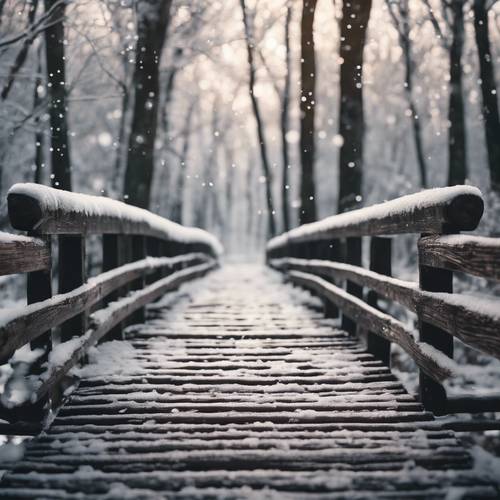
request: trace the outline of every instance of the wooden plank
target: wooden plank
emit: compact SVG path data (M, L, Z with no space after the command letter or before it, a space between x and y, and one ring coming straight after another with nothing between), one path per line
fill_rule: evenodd
M51 259L50 244L42 238L20 236L1 233L0 248L0 275L4 275L33 272L36 271L49 270L51 266Z
M429 354L428 346L424 347L416 341L411 331L407 330L403 324L392 317L379 311L334 285L327 282L323 279L316 276L298 271L290 271L288 274L291 280L307 288L312 288L337 304L339 308L352 317L360 324L375 331L388 340L396 343L406 351L414 360L433 380L442 381L454 374L449 364L445 365L435 360L442 357L437 350Z
M454 271L458 271L493 280L500 281L500 238L491 238L467 235L451 235L437 236L433 235L420 238L418 243L420 263L427 266L447 269Z
M71 292L54 297L48 301L38 302L26 308L6 323L0 327L0 363L5 363L13 355L14 351L27 343L36 339L48 329L58 325L99 301L118 288L136 279L146 273L154 272L156 269L173 264L171 258L166 258L155 261L148 259L113 270L98 277L91 282ZM197 262L202 257L199 253L181 257L186 261Z

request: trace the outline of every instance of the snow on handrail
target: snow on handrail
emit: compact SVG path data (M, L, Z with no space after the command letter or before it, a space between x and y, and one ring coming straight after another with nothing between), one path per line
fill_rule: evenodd
M354 236L362 236L405 233L440 233L446 228L458 231L470 231L476 228L482 216L484 205L481 192L478 188L471 186L452 186L454 187L435 188L408 195L375 205L328 217L322 220L301 226L270 240L267 245L268 251L282 247L289 242L295 243L332 238Z
M185 227L146 210L109 198L65 191L37 184L22 183L12 186L8 193L8 205L11 224L15 229L27 231L36 231L41 234L133 234L156 237L160 239L184 243L207 245L216 256L223 252L223 247L215 236L199 228Z

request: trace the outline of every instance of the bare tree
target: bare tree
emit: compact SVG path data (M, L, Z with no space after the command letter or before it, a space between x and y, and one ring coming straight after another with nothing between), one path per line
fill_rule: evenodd
M422 188L428 187L428 169L425 157L423 145L420 116L418 112L413 94L413 86L414 64L412 57L412 41L410 35L410 21L409 0L385 0L394 25L398 33L399 42L403 53L404 66L405 70L405 79L404 88L411 119L417 162L419 170L420 182Z
M68 134L68 115L65 46L65 30L64 25L66 2L57 0L45 0L45 12L51 12L49 25L45 30L47 84L49 100L49 107L51 138L51 152L52 186L72 191L70 144Z
M488 11L496 2L496 0L473 0L475 38L478 52L480 72L480 83L482 98L482 112L484 123L490 175L492 189L500 193L500 123L497 93L491 48L489 29L489 20Z
M448 185L464 184L467 177L467 152L465 118L465 108L463 94L463 79L462 62L465 32L464 17L464 6L467 0L441 0L441 15L449 33L443 31L429 1L423 0L427 7L431 22L442 45L449 53L449 95L448 118L449 125L448 134Z
M299 220L300 224L311 222L317 219L316 208L314 173L315 149L315 114L316 98L315 94L316 74L315 48L313 27L317 0L303 0L301 24L301 83L300 106L301 113L300 118L300 146L301 172L300 195L301 205L299 209Z
M274 236L276 232L275 214L272 189L272 173L270 167L264 130L264 126L260 111L259 104L254 92L256 77L256 72L254 56L255 41L246 6L245 0L240 0L243 18L249 73L249 92L252 105L252 108L256 123L262 167L266 182L266 194L268 217L268 232L270 236Z
M159 99L159 66L170 18L171 0L167 0L159 2L155 0L138 0L137 5L138 24L137 29L136 61L134 75L135 97L124 185L124 196L128 203L145 208L149 208L154 165L154 148L157 130Z
M340 55L342 62L340 72L340 114L339 133L343 139L340 151L338 208L340 213L353 208L360 204L362 196L363 150L364 131L363 88L363 52L365 44L366 33L372 5L371 0L344 0L342 7L342 18L340 22L341 39L340 46Z

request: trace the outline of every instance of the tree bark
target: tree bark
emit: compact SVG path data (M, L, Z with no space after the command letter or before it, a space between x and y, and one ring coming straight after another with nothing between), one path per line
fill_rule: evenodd
M68 134L68 109L67 102L64 40L65 36L64 22L66 2L57 0L45 0L45 11L54 10L48 21L49 25L45 31L46 65L51 137L51 153L52 185L57 188L72 191L71 174L71 165L70 144Z
M41 121L37 110L42 105L42 99L39 90L43 83L42 78L42 72L41 61L39 60L37 75L35 81L33 97L33 106L35 113L35 121L34 119L35 133L34 137L35 143L35 154L34 165L35 169L34 174L34 182L41 184L43 183L44 164L44 144L45 140Z
M282 160L283 164L282 179L282 199L283 227L285 232L290 230L289 197L289 173L290 163L287 137L286 136L289 129L289 107L291 83L291 57L290 34L290 26L292 15L292 4L290 0L287 5L285 24L285 46L286 62L285 60L286 70L283 90L280 122L281 126L282 150Z
M301 27L301 87L300 108L301 112L300 127L300 142L301 176L299 219L300 224L316 221L316 208L314 174L315 148L315 96L316 68L313 26L317 0L303 0Z
M176 184L175 197L171 213L171 218L174 222L183 223L183 202L185 185L186 171L186 164L188 157L190 145L192 116L194 109L194 102L192 102L188 110L185 118L185 122L183 130L183 141L180 158L179 159L179 171Z
M422 135L419 116L413 96L413 76L414 66L411 54L411 44L409 18L409 4L408 0L400 0L399 5L399 11L401 19L400 43L403 51L403 55L405 63L405 91L411 115L413 133L418 167L419 166L420 186L425 189L428 185L427 174L428 170L425 158L423 146Z
M255 82L255 74L256 72L254 58L254 42L250 27L246 9L245 0L240 0L240 3L242 11L247 51L247 57L249 69L249 92L251 100L252 108L256 123L262 167L266 182L266 194L268 217L268 235L272 237L276 234L275 214L272 189L273 179L269 161L263 123L260 111L259 104L254 92Z
M463 0L454 0L450 3L452 39L450 50L450 76L449 81L450 88L448 118L449 122L448 148L449 152L448 181L448 185L457 185L464 184L467 176L466 142L465 117L463 94L462 61L464 38L464 23Z
M340 54L342 61L340 72L340 116L339 133L344 140L340 150L338 211L343 212L356 207L361 203L362 187L364 123L362 78L363 66L363 53L368 23L372 4L372 0L345 0L342 9Z
M500 125L497 90L496 86L489 34L489 23L488 12L486 6L486 0L474 0L473 8L474 12L474 23L475 37L478 53L480 72L480 84L482 96L482 114L485 127L486 142L487 148L489 169L492 189L500 193Z
M127 203L148 209L150 204L151 187L154 169L154 152L158 118L159 96L159 67L163 48L170 19L171 0L167 0L159 2L155 0L139 0L138 5L138 36L136 48L136 59L134 75L135 97L124 185L124 197Z

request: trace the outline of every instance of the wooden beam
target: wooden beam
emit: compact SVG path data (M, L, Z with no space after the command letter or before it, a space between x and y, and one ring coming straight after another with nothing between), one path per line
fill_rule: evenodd
M5 237L0 240L0 275L5 275L47 270L51 268L50 246L44 238L26 237L19 237L15 235L9 235L5 234Z
M370 306L360 299L349 294L342 289L317 276L299 271L289 271L288 276L294 282L307 288L311 288L333 302L342 310L359 324L375 332L386 339L397 344L409 354L420 368L434 380L440 382L453 375L452 360L446 361L446 357L428 344L424 344L417 341L414 336L403 324L392 317Z
M151 273L165 266L170 267L173 261L182 259L193 264L197 263L206 258L203 254L190 254L186 256L171 258L166 258L155 260L147 259L115 269L101 275L90 282L68 293L56 296L49 300L30 305L6 323L0 327L0 364L6 363L16 350L27 343L36 339L49 329L56 326L87 309L92 305L103 299L115 290L143 275Z
M500 238L491 238L475 236L455 235L432 236L421 237L418 244L420 263L430 267L442 268L454 271L458 271L493 280L500 281Z

